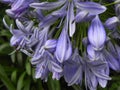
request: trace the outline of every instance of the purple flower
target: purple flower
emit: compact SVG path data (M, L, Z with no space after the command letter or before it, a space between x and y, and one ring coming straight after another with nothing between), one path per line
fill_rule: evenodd
M62 76L60 74L62 71L62 69L59 63L60 62L57 62L52 54L47 51L45 51L43 55L38 59L36 63L32 63L34 65L36 65L36 71L35 78L41 78L43 80L47 80L48 75L51 71L53 74L53 78L58 79ZM33 62L33 58L32 61Z
M61 63L64 61L68 60L72 53L72 48L70 40L66 31L67 31L66 28L66 26L65 26L62 31L58 39L56 48L55 55L58 61Z
M106 88L107 81L112 79L109 77L109 68L106 62L100 61L102 60L98 60L93 62L87 62L86 60L85 65L82 66L84 66L85 76L85 84L87 89L87 87L91 90L96 90L98 84L100 84L100 86L104 88L105 86Z
M111 30L116 28L117 23L118 25L119 19L118 18L114 16L115 17L110 18L106 20L105 25L107 28Z
M35 3L30 4L31 7L43 10L50 10L55 9L63 5L66 1L67 0L62 0L55 2L50 2L52 3L47 2Z
M97 15L103 13L105 10L106 12L106 7L94 2L91 2L87 1L85 2L77 2L75 3L76 7L83 11L83 10L87 11L90 15Z
M11 9L7 9L6 12L8 15L14 18L20 17L24 14L25 14L28 8L29 8L29 4L33 2L33 0L14 0L16 1L12 2Z
M74 11L74 7L73 0L70 4L69 2L68 8L67 15L69 26L69 36L72 37L75 32L76 27L75 26L75 22L73 22L74 18L75 18Z
M114 56L109 52L106 50L104 50L103 53L104 60L107 62L110 68L116 71L119 71L120 68L118 59L116 58L114 57L116 56Z
M1 0L1 2L10 4L14 2L14 0Z
M101 50L103 47L106 40L106 33L104 28L98 16L97 16L92 20L91 25L89 28L88 33L88 38L90 43L93 47L95 50Z
M78 52L78 48L77 50L76 48L73 54L70 59L71 60L69 60L65 62L64 61L63 73L65 80L68 84L69 86L75 84L82 84L83 69L83 63L82 59L79 54Z
M100 57L100 52L95 51L93 47L90 45L88 45L87 48L88 57L91 61L98 60Z

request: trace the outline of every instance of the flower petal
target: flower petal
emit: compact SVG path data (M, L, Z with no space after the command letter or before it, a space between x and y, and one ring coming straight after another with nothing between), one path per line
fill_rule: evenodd
M89 14L93 15L97 15L103 13L106 9L106 7L94 2L90 2L86 1L87 2L79 2L75 3L77 8L82 9L80 10L84 10L88 12L89 12Z
M88 34L88 38L91 44L91 46L92 44L95 50L99 50L102 49L106 40L106 33L104 28L98 16L97 16L92 20L91 25L89 28Z
M62 1L54 2L50 2L52 3L46 2L38 3L34 3L30 4L31 7L44 10L51 10L61 6L65 3L66 0L60 0Z

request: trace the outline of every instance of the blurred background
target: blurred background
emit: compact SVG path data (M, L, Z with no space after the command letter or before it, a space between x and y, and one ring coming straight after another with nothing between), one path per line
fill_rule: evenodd
M18 51L12 54L10 53L14 52L15 49L10 46L9 41L11 37L9 30L7 30L4 26L2 22L3 17L6 17L7 21L8 24L13 23L14 25L14 21L8 17L6 16L5 11L6 8L8 8L10 7L2 3L0 3L0 90L85 90L85 88L83 84L82 87L79 87L79 85L75 85L70 87L69 85L69 88L62 77L59 81L55 80L52 80L51 76L53 76L50 74L47 82L44 82L39 79L35 79L34 76L34 67L32 66L31 65L29 60L31 59L24 54ZM117 73L112 71L110 75L113 79L112 80L108 82L108 86L105 88L98 87L98 90L120 90L120 73Z

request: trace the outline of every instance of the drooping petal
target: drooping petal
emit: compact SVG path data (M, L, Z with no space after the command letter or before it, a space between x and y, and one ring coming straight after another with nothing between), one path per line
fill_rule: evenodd
M106 9L106 7L97 3L93 2L89 2L88 1L84 2L79 2L75 3L77 8L82 9L80 10L84 10L88 12L89 12L89 14L93 15L97 15L103 13Z
M58 61L61 63L64 61L64 58L66 54L67 42L66 31L63 29L58 40L56 48L55 55Z
M75 22L73 22L74 18L75 18L74 11L74 7L73 2L69 5L68 9L69 7L68 11L69 19L69 36L72 37L75 32L76 27L75 26Z
M10 45L13 46L17 47L20 43L24 37L25 36L18 36L20 37L12 36L12 38L10 40Z
M48 39L45 43L44 48L48 49L51 48L55 48L57 43L57 40L53 39L49 40Z
M104 28L98 16L97 16L92 20L91 25L89 28L88 33L88 37L89 41L91 44L92 46L93 44L94 49L97 50L101 50L103 47L106 40L106 33Z
M66 60L68 60L70 57L72 53L72 46L69 38L67 34L67 45L66 54L64 58Z
M79 22L84 21L87 16L88 16L88 12L84 10L82 11L81 11L77 14L76 15L74 20L77 22Z
M24 4L25 0L16 0L12 5L11 11L12 10L13 11L18 9Z
M46 2L38 3L34 3L30 4L31 7L44 10L51 10L61 6L65 3L66 0L60 0L62 1L54 2L50 2L52 3Z
M67 5L66 3L63 7L58 10L55 11L51 13L51 15L59 17L63 17L67 14L66 7L67 9Z
M118 60L109 52L106 50L104 50L103 55L105 58L105 59L108 63L110 68L114 70L118 71L120 67L119 64Z
M42 28L52 25L58 18L59 17L55 17L51 15L46 16L41 22L40 21L39 27Z
M65 61L63 72L65 80L68 84L69 86L75 84L80 83L82 79L82 64L81 66L78 64L72 61L68 62L70 61L66 62Z
M87 48L88 57L91 61L98 60L100 57L100 53L95 51L91 45L88 45Z
M107 28L111 30L116 28L116 26L119 21L119 19L118 18L114 16L115 17L110 18L106 20L105 25Z

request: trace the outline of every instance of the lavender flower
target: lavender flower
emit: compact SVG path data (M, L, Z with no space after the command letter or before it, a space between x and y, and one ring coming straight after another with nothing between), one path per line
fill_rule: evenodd
M56 48L55 55L58 61L61 63L64 61L68 60L70 57L72 53L72 48L71 43L68 36L66 31L66 27L64 27L61 33L59 38L58 39Z
M20 17L25 14L28 8L29 8L29 4L33 2L33 0L16 0L14 1L9 1L7 2L12 2L11 7L11 9L7 9L6 12L10 17L16 18Z
M98 60L100 57L100 52L95 51L93 47L90 45L89 46L88 44L87 49L88 56L91 61Z
M86 60L84 67L85 71L84 69L85 75L85 84L87 89L87 87L91 90L96 90L98 84L100 84L100 86L104 88L105 86L106 88L107 80L111 80L111 78L109 76L109 68L106 62L100 61L102 60L98 60L93 62L87 62Z
M66 82L67 82L69 86L75 84L82 84L83 69L83 62L81 57L78 52L78 49L75 49L73 54L70 59L71 60L69 60L64 63L63 72L64 77Z
M31 65L35 65L36 69L35 74L35 78L40 78L46 82L50 72L52 74L52 78L59 80L63 76L68 85L79 84L81 85L84 77L85 79L85 86L91 90L96 90L98 84L103 88L107 86L107 81L112 79L109 76L109 72L110 68L116 71L120 71L120 46L116 43L115 39L120 39L119 34L117 26L119 22L119 4L116 5L116 11L118 11L117 16L107 19L103 26L102 22L99 17L99 15L106 11L107 8L103 5L92 0L58 0L54 2L39 2L39 0L2 0L2 2L10 4L11 8L6 10L7 14L11 17L16 20L16 25L19 29L13 29L13 25L8 26L4 18L3 22L13 35L10 41L11 46L15 46L17 51L18 49L31 57ZM86 28L88 28L87 23L83 29L78 28L80 23L89 21L91 22L88 30L88 34L86 37ZM105 27L112 30L107 33L104 28ZM29 7L35 8L34 10ZM111 42L112 39L114 43ZM45 12L49 12L48 14ZM35 23L34 25L33 20ZM83 40L83 42L80 41Z
M114 16L115 17L109 18L110 19L106 20L105 25L107 28L111 30L116 29L116 25L119 23L119 19L118 18Z
M91 44L95 50L101 50L103 47L106 40L106 33L104 28L98 16L97 16L92 20L91 25L89 28L88 34L88 38Z

